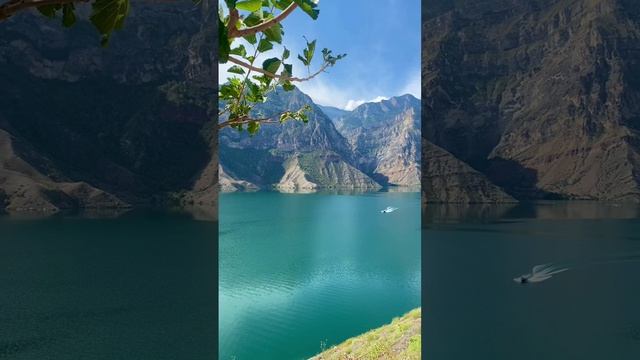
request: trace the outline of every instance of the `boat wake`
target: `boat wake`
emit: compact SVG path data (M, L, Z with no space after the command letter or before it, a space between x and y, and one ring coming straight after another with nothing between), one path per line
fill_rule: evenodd
M625 253L627 254L611 255L595 258L581 262L566 263L552 264L552 263L537 265L533 267L531 273L522 275L513 279L515 282L523 284L528 283L538 283L549 279L555 275L566 271L584 267L598 265L615 264L631 262L640 262L640 253Z
M532 270L530 274L524 274L519 277L514 278L514 281L518 283L535 283L544 281L552 277L553 275L569 270L569 267L561 267L556 265L550 264L535 265Z

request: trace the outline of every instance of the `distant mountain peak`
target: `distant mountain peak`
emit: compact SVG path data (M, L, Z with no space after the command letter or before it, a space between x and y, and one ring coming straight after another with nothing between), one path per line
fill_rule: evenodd
M419 108L407 95L389 99L384 107L398 111L371 111L382 114L380 125L373 134L375 141L360 139L371 144L364 153L362 147L354 147L358 134L340 131L338 124L344 119L364 114L334 107L315 104L311 98L299 89L288 92L280 88L269 94L266 102L255 107L267 116L294 109L304 104L312 105L308 123L289 122L283 125L264 125L256 135L251 137L231 129L224 129L220 135L220 162L224 170L235 182L244 181L263 187L276 187L282 189L306 190L327 187L338 187L373 188L379 185L415 185L419 180ZM398 157L405 160L399 162Z

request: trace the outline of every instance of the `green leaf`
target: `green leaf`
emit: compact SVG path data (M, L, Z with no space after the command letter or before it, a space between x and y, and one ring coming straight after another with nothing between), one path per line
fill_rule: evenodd
M266 101L265 95L261 87L251 81L247 81L246 84L249 91L247 94L247 100L250 102L257 103L261 103L265 101Z
M245 71L242 67L235 65L228 69L228 72L243 75L241 74L245 74Z
M319 14L319 10L317 9L317 5L314 1L310 0L293 0L299 7L313 19L315 20L317 19Z
M278 23L263 31L267 39L273 42L280 44L282 43L282 33L283 35L282 25Z
M282 10L286 9L293 1L294 0L273 0L274 4L277 9Z
M290 55L290 51L285 47L283 52L282 59L284 60L288 59Z
M280 123L284 123L285 122L291 118L290 112L285 112L280 115L279 121Z
M273 80L272 78L265 75L262 75L258 76L254 76L253 78L259 81L263 86L266 89L270 86Z
M52 5L46 5L38 7L37 8L40 13L49 18L54 18L56 15L57 10L61 9L61 4L54 4Z
M262 6L262 0L246 0L244 1L237 1L235 5L236 9L241 10L253 12L260 10Z
M63 18L62 22L64 27L71 27L76 21L75 13L74 12L75 8L73 3L68 3L63 5Z
M280 66L281 62L280 59L276 58L271 58L264 61L262 66L264 70L273 74L275 74Z
M307 47L304 51L304 54L306 59L308 63L307 65L310 65L311 63L315 52L316 40L314 40L310 42L307 42Z
M242 80L235 78L230 78L228 82L224 84L220 85L219 96L220 100L233 100L240 96L242 89Z
M284 69L281 75L285 78L290 77L293 75L292 70L292 64L283 64L284 68Z
M254 34L250 35L248 35L243 37L246 41L253 45L256 44L257 40L256 35Z
M219 59L219 63L227 63L230 51L230 42L228 36L227 29L221 18L219 16L218 21L218 35L219 47L218 51Z
M246 55L246 50L244 46L245 45L240 44L239 46L230 50L230 54L238 55L242 57L245 57Z
M273 47L273 46L270 41L269 41L265 39L261 39L258 46L258 51L261 52L265 52L272 49Z
M249 90L246 97L249 102L257 103L261 103L265 101L266 99L262 90L259 86L254 83L250 81L247 81L247 87Z
M236 4L236 1L238 0L225 0L225 2L228 8L230 9L235 8Z
M252 121L248 123L247 129L249 134L252 135L253 135L258 132L258 131L260 127L260 123L257 121Z
M263 21L262 12L260 11L256 11L258 12L253 12L243 20L243 23L248 27L249 27L255 26L259 24Z
M129 0L96 0L92 5L92 13L90 17L90 20L102 36L102 41L103 46L107 44L111 33L115 30L121 29L129 12L130 6Z
M283 89L286 91L291 91L295 89L295 86L289 81L285 81L282 85Z
M310 66L315 52L316 43L316 39L310 42L305 38L307 42L307 46L303 51L303 55L298 55L298 59L303 62L304 65L309 66Z
M330 66L334 66L336 62L342 59L348 55L346 54L340 54L336 56L332 56L332 51L326 48L325 47L322 51L323 58L324 62L328 63Z

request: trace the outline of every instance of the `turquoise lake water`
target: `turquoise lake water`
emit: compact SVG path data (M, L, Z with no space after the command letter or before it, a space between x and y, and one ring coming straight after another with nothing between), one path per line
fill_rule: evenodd
M0 359L23 360L63 359L93 360L134 359L138 360L215 359L216 305L217 290L215 277L217 223L195 220L190 216L174 214L137 214L131 213L115 218L54 217L45 219L18 219L0 216Z
M640 207L632 205L580 202L548 202L513 206L429 206L423 219L423 272L425 292L423 319L424 357L431 360L486 359L559 360L570 359L593 360L602 359L631 360L640 358ZM531 273L533 266L548 264L564 270L541 282L524 284L515 283L514 277Z
M305 359L330 346L384 324L420 305L421 296L420 193L385 192L350 195L326 194L284 194L272 192L222 194L220 199L219 280L219 359L256 360L282 360ZM379 212L388 206L397 207L395 212L384 214Z

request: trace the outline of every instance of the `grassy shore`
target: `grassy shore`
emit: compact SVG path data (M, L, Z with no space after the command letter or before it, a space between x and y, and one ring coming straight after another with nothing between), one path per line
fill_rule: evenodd
M309 360L417 360L421 359L421 307L413 310L401 317L393 319L391 323L358 336L350 339L319 354Z

